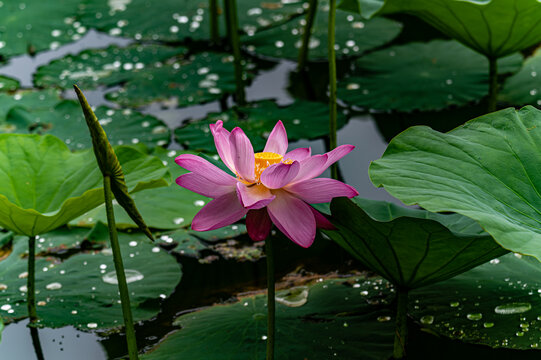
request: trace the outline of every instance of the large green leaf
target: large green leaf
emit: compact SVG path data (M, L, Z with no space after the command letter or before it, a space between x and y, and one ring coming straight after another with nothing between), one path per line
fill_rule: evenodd
M111 249L105 245L108 241L108 234L105 230L97 240L104 246L102 250L78 253L61 262L57 259L50 256L37 258L36 267L37 312L42 326L59 327L69 325L88 330L121 326L123 322ZM142 234L119 234L119 238L127 276L133 314L136 321L148 319L158 314L159 307L147 301L162 298L172 293L181 277L180 268L174 257L154 245ZM27 314L26 299L26 283L27 257L23 256L27 248L27 244L24 238L16 238L13 251L9 257L0 263L0 274L1 292L3 300L2 316L10 320L21 318ZM57 236L54 232L47 234L45 238L38 237L38 249L43 249L50 243L57 243L56 237L60 236L60 241L70 237L62 229ZM87 235L88 229L71 229L72 237L80 239ZM68 246L73 244L73 240L68 240Z
M456 39L480 53L490 57L499 58L527 48L541 42L541 27L538 20L541 16L541 3L535 0L386 0L385 5L380 13L408 12L419 17L444 33Z
M88 30L75 18L80 0L65 0L60 3L52 1L27 0L23 2L13 1L0 2L0 56L7 57L27 53L33 54L45 50L53 50L66 43L80 39Z
M146 223L150 228L161 229L174 229L187 226L190 224L194 216L209 199L179 186L173 181L169 186L155 189L151 189L138 193L132 195L138 209ZM166 150L162 148L156 148L152 154L157 157L167 166L174 179L183 174L188 172L179 166L174 162L175 157L184 152L173 150ZM72 223L81 226L89 226L99 221L106 223L105 205L100 205L78 218L73 220ZM117 227L122 229L136 227L136 226L119 204L114 204L115 218Z
M60 97L60 91L50 89L41 91L21 90L11 94L0 92L0 131L7 132L15 130L14 124L6 124L7 116L10 110L15 106L31 109L34 111L43 110L47 110L54 106L62 100Z
M506 253L492 238L481 229L475 221L457 214L449 215L434 214L424 210L408 209L390 203L357 198L353 201L343 198L336 198L331 202L332 220L338 231L325 231L329 236L372 270L378 273L397 286L412 289L447 279Z
M160 45L142 45L138 44L125 47L111 46L105 49L91 49L83 51L76 55L69 55L38 68L34 76L34 82L36 86L43 87L59 86L65 89L72 89L73 84L77 84L83 90L95 89L99 86L114 86L129 80L138 73L144 73L148 67L154 67L175 56L184 55L188 49L184 47L171 47Z
M407 204L418 204L430 211L453 211L474 219L506 249L534 256L541 260L541 202L537 186L541 181L539 169L539 156L541 145L541 111L527 105L519 111L507 109L474 119L446 134L442 134L424 126L410 128L393 139L381 159L372 163L369 170L370 176L376 186L385 186L387 191Z
M480 99L488 94L488 60L483 56L478 54L455 41L435 40L429 43L412 43L393 47L366 55L355 62L356 69L352 76L339 83L338 97L349 104L372 109L409 111L418 109L425 110L435 110L454 105L462 105ZM522 62L522 56L515 54L499 61L500 74L519 70Z
M359 15L355 15L345 11L337 10L336 15L335 43L337 58L360 55L368 50L378 47L390 41L400 33L401 27L400 23L384 18L375 18L371 20L366 20ZM247 49L258 54L271 57L297 59L302 42L302 35L304 31L305 17L299 17L282 25L243 38L243 45L247 45ZM318 6L309 46L309 59L314 60L327 60L328 55L327 42L329 4L327 0L318 1Z
M31 109L18 106L11 108L6 117L5 126L0 131L12 133L46 133L54 135L60 138L73 150L87 149L92 146L91 141L80 106L76 101L64 100L47 109L39 109L35 111ZM118 110L100 106L95 111L100 123L108 134L109 141L115 145L144 143L149 146L163 146L168 144L170 139L170 131L165 123L150 115L145 115L129 109Z
M164 0L157 2L151 2L144 0L110 1L102 0L84 0L80 16L82 23L115 36L132 37L138 40L145 40L175 42L183 41L189 38L196 40L210 40L209 1L169 0ZM302 0L286 1L273 0L269 1L249 0L237 0L239 27L247 33L252 33L259 29L278 24L304 11ZM224 10L219 2L219 28L221 36L225 36L224 17Z
M410 314L425 327L439 334L463 341L492 346L520 349L537 349L541 343L539 308L541 304L539 293L541 286L541 264L533 258L516 256L509 254L452 279L412 292L411 299L415 306L410 308Z
M235 81L233 61L233 56L223 53L209 53L205 52L193 56L188 59L182 59L162 65L147 68L139 72L132 72L131 77L120 90L111 92L105 96L110 100L128 106L140 106L155 101L165 101L172 100L177 106L185 106L217 100L226 94L235 93ZM249 76L246 72L243 77L248 78Z
M102 203L103 199L102 178L92 152L71 153L67 146L59 139L50 135L41 136L35 135L0 134L0 225L17 233L31 236L44 233L56 228ZM164 178L170 175L159 159L149 156L129 147L118 147L117 153L126 175L127 185L132 192L168 184Z
M520 71L507 79L499 95L499 100L511 105L534 105L538 107L541 106L541 82L539 79L541 76L541 50L537 50L532 56L526 59L523 66Z
M366 293L385 287L381 282L361 281L350 279L351 283L338 280L323 281L309 287L290 289L298 295L294 296L286 291L277 293L276 322L276 359L314 359L327 358L380 360L387 359L391 353L394 324L391 320L390 311L366 302ZM241 298L237 303L230 305L219 305L200 311L180 316L175 322L183 328L170 335L155 348L142 358L150 360L168 360L174 357L191 359L226 360L253 360L265 358L266 334L266 295L260 295ZM382 300L391 294L388 289L383 289Z
M286 107L278 107L274 101L265 100L243 107L236 107L222 113L211 113L204 119L191 122L175 130L176 141L190 149L211 152L216 152L213 138L208 125L220 120L224 121L224 127L230 130L237 126L241 127L250 139L256 151L262 151L266 143L266 139L278 120L282 120L286 128L289 140L310 139L326 136L329 130L328 119L328 105L321 103L299 100ZM346 122L346 117L339 112L338 119L338 126L342 127Z

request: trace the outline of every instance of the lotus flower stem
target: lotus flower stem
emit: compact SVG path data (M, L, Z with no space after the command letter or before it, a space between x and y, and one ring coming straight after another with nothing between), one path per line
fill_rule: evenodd
M330 124L329 143L331 151L337 147L337 107L336 98L337 94L336 67L335 40L335 29L336 7L336 0L329 0L328 41L328 49L329 71L329 97L330 119ZM333 164L331 167L331 178L338 179L338 171L337 164Z
M498 74L497 65L497 58L493 57L489 57L489 90L488 105L488 109L487 107L488 112L492 112L496 111L497 107L498 85L497 78Z
M28 313L31 323L35 323L38 319L36 309L35 284L35 257L36 237L31 235L28 239L28 247L29 251L28 260L28 266L27 289L27 301Z
M397 293L397 301L396 324L395 337L394 344L393 357L396 359L401 359L405 358L406 354L407 334L407 315L408 293L408 289L398 288Z
M39 337L38 329L34 327L30 327L30 331L33 345L35 353L37 360L44 360L43 350L42 349Z
M210 25L210 30L211 42L214 44L218 43L219 39L218 22L218 0L209 0Z
M267 319L267 347L266 360L274 360L275 334L275 288L274 265L274 253L273 244L271 238L267 237L265 241L266 249L267 273L267 310L268 314Z
M229 30L228 34L230 39L231 45L233 51L235 71L236 89L236 103L240 105L245 105L245 93L243 76L242 61L239 36L237 12L236 0L225 0L226 4L228 21L227 23Z
M111 180L110 176L104 176L104 188L106 212L111 245L120 295L123 314L128 348L129 360L138 360L138 353L130 303L128 288L118 239L118 235L116 229L112 199Z
M309 46L313 24L317 10L317 6L318 0L310 0L309 5L308 12L306 16L306 23L304 27L304 31L302 39L302 43L299 54L298 61L298 66L297 70L300 71L304 70L308 59Z

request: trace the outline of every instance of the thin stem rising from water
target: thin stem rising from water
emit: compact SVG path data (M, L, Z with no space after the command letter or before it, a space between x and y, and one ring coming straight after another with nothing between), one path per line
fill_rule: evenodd
M29 318L31 323L35 323L38 319L36 309L35 286L35 257L36 237L31 235L28 239L28 247L29 251L28 260L28 266L27 289L27 305Z
M407 312L408 294L408 290L400 288L397 291L397 301L396 324L395 337L394 344L393 357L396 359L401 359L405 358L406 354L407 334Z
M237 13L236 0L226 0L227 14L229 22L227 22L229 29L228 34L230 38L231 46L233 51L235 71L236 89L236 103L240 105L245 105L245 94L242 64L242 57L240 47L240 41L239 37Z
M268 236L265 241L266 249L267 273L267 310L268 314L267 319L267 349L266 360L274 360L275 336L275 287L274 264L274 255L273 242Z
M138 353L130 303L128 288L118 239L118 235L116 229L112 199L111 182L111 178L108 176L104 176L104 188L106 212L111 245L120 295L124 320L129 357L130 360L138 360Z
M318 0L310 0L308 12L306 16L306 23L304 27L304 31L302 39L302 44L299 53L298 62L298 66L297 70L300 71L304 70L308 59L309 47L311 36L312 29L317 10L317 6Z
M329 99L330 121L330 128L329 139L330 151L337 147L337 105L336 100L337 94L336 65L335 42L335 29L336 7L336 0L330 0L329 3L328 40L329 79ZM336 163L331 166L331 177L334 179L338 179L338 169Z
M498 86L497 75L498 77L497 63L497 59L494 57L489 57L489 89L488 106L487 108L488 112L492 112L496 111L497 107Z

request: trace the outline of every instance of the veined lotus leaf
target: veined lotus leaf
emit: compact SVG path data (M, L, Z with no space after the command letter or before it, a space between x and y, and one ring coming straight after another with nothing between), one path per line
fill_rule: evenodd
M216 151L212 134L210 133L209 124L214 123L218 120L224 120L224 127L231 131L236 126L241 127L250 139L255 151L263 151L269 132L274 126L278 119L282 120L287 130L289 140L293 141L301 139L312 139L328 135L328 104L313 102L302 100L297 100L291 105L284 107L278 107L274 101L264 100L243 107L237 107L222 113L211 113L205 119L194 121L175 130L175 135L178 142L189 149L216 153ZM338 117L338 128L344 126L347 118L339 112Z
M385 0L343 0L338 3L338 8L341 9L361 14L364 17L369 19L370 18L379 11L380 11L384 4Z
M485 233L474 220L458 214L448 215L437 214L422 210L404 208L390 203L356 198L352 201L345 198L335 198L331 204L332 217L331 221L338 231L325 231L325 233L371 269L384 277L395 285L408 289L416 288L447 279L508 252Z
M541 82L539 79L541 76L541 50L538 49L532 56L526 59L522 68L515 74L507 79L499 95L499 100L510 105L533 105L537 107L541 107Z
M32 236L47 232L65 224L74 218L97 206L103 202L102 178L92 151L72 153L60 139L50 135L41 136L37 135L0 134L0 225L17 233ZM124 146L115 149L126 174L127 185L132 193L148 188L167 185L168 172L159 159L145 154L133 148Z
M81 22L87 26L106 32L113 36L133 37L137 40L146 40L172 42L181 42L189 38L195 40L210 40L209 1L167 0L156 2L150 2L143 0L131 0L114 2L101 0L84 0L80 14ZM240 28L247 33L252 33L260 29L282 23L292 17L304 13L303 0L289 1L272 0L268 1L237 0L237 14ZM218 27L220 35L225 37L224 14L224 9L219 5Z
M353 279L348 281L338 280L329 280L320 282L308 287L306 293L307 301L300 306L282 302L276 303L276 358L286 360L309 358L327 358L381 360L391 356L394 326L390 310L371 305L366 300L367 294L378 290L381 302L393 297L387 282ZM227 305L217 305L203 310L182 315L174 322L183 328L170 335L155 348L141 358L147 360L169 360L173 354L180 358L218 360L249 360L265 358L267 309L266 308L266 294L241 298L238 303ZM277 296L282 297L282 293L278 291Z
M496 348L509 348L526 350L538 348L541 342L539 331L540 319L538 310L541 305L539 290L541 286L541 263L531 257L509 254L449 280L411 292L411 299L415 306L410 308L410 314L424 327L435 333L465 342L487 345Z
M151 189L132 195L138 209L146 223L150 228L159 229L174 229L188 226L197 212L202 208L209 199L179 186L173 181L169 186L161 188ZM188 172L176 164L173 160L183 152L174 150L166 150L162 148L156 148L152 153L157 157L167 166L174 179L183 174ZM72 221L72 225L85 226L89 226L98 221L106 222L105 205L100 205L82 216ZM115 218L117 227L121 229L132 228L136 226L119 204L114 204ZM159 208L159 212L155 210Z
M82 252L71 256L62 262L58 259L50 256L36 258L36 290L37 311L41 326L56 327L71 325L84 330L117 327L123 324L121 307L111 249L107 247L108 232L103 232L102 241L105 247L100 251ZM148 300L159 298L172 293L181 277L180 267L174 257L154 245L142 234L131 235L120 233L119 238L122 252L126 255L124 260L133 314L135 321L145 320L157 315L159 306L150 304ZM23 257L28 245L23 237L15 240L13 253L5 260L0 262L0 279L3 304L1 314L4 319L13 320L26 316L27 312L26 301L26 285L27 257ZM45 234L46 239L54 238L55 234ZM74 234L81 235L81 229L75 229Z
M391 141L382 158L372 163L369 169L370 178L376 186L384 186L389 193L409 205L418 204L431 212L450 211L467 216L477 221L500 245L509 250L541 258L541 202L537 186L541 181L541 174L538 170L541 144L541 111L529 106L517 110L509 108L474 119L444 135L425 126L412 127L400 134Z
M89 149L92 145L80 105L76 101L65 100L58 103L53 107L35 111L17 106L12 108L7 115L5 124L10 133L45 133L54 135L60 138L73 150ZM118 110L100 106L95 111L100 123L108 134L109 141L114 145L143 143L149 146L164 146L169 143L170 131L165 123L150 115L145 115L129 109Z
M27 0L23 2L11 1L0 2L0 55L5 58L26 53L34 54L46 50L54 50L64 44L80 39L87 32L87 28L75 19L80 1L76 0L64 0L60 7L57 2L51 1Z
M156 101L171 102L178 106L192 105L217 100L224 96L235 92L235 81L233 61L233 56L223 53L209 53L205 52L192 56L188 59L178 59L174 62L163 65L145 68L142 72L132 72L130 78L120 90L111 92L106 95L107 99L125 106L140 106ZM250 73L245 72L243 76L247 79L251 77Z
M148 67L160 66L168 59L186 54L188 48L182 47L172 47L161 45L143 45L137 44L125 47L111 46L105 49L93 49L85 50L76 55L69 55L38 68L34 76L34 82L36 86L43 87L59 86L64 89L72 89L73 84L77 84L83 90L95 89L99 86L114 86L129 80L137 73L144 73Z
M444 33L487 57L498 58L523 50L538 43L541 39L541 27L538 22L541 17L541 3L536 0L400 0L386 0L384 7L380 10L379 14L406 12L417 16Z
M479 100L488 94L489 67L487 59L455 41L435 40L428 43L412 43L374 52L355 61L356 68L352 76L339 83L338 97L349 104L371 109L408 111L417 110L437 110L453 105L463 105L473 101ZM499 60L499 74L518 71L522 63L522 58L518 53Z
M336 13L335 45L337 58L341 58L360 55L367 51L385 44L395 38L401 32L401 24L385 18L375 18L371 20L366 20L359 15L339 10ZM241 42L247 46L248 51L265 56L279 58L297 59L302 42L305 21L305 17L298 17L279 26L244 37ZM309 60L327 61L328 52L327 47L328 18L329 8L328 0L318 1L318 6L309 45Z
M20 90L12 94L0 92L0 132L15 132L22 124L10 124L6 123L7 116L11 109L15 107L28 108L34 111L48 110L63 100L60 97L60 92L57 90L48 89L50 90L35 91L29 90Z

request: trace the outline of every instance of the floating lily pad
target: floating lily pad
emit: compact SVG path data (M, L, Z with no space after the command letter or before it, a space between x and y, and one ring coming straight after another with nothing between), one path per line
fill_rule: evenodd
M515 105L524 105L528 104L537 106L537 107L541 106L541 50L537 50L532 56L526 59L523 66L520 71L507 79L503 88L499 96L500 100L508 104Z
M372 163L369 172L372 182L377 186L384 186L389 193L409 205L418 204L431 212L448 211L456 212L474 219L506 249L541 258L541 216L539 210L541 202L536 184L540 183L538 167L538 156L541 145L541 111L529 106L517 111L511 108L503 110L477 118L445 134L440 133L424 126L411 127L392 140L382 158Z
M255 151L262 151L266 143L266 139L278 120L282 120L287 130L288 138L291 141L302 139L312 139L325 136L329 133L329 124L328 105L326 104L301 100L297 100L291 105L284 107L278 107L274 101L264 100L245 107L236 107L223 113L210 113L207 118L189 123L175 130L176 141L189 149L211 152L216 152L213 137L208 126L218 120L223 120L225 129L231 130L237 126L241 127L250 139ZM338 128L344 126L347 118L339 112L338 117Z
M7 116L5 129L8 129L10 133L46 133L54 135L60 138L73 150L92 148L91 138L86 127L86 123L79 104L75 101L65 100L53 107L45 110L34 111L19 107L12 108ZM96 115L107 134L111 144L115 145L143 143L149 146L164 146L168 144L170 139L170 131L166 124L152 116L143 114L129 109L117 110L101 106L95 110Z
M36 267L37 312L42 326L59 327L69 325L88 330L121 326L123 322L111 249L106 247L98 252L80 253L72 256L62 262L52 257L37 258ZM120 244L126 271L134 320L138 321L148 319L157 314L160 307L143 303L148 300L160 298L172 293L181 276L180 268L174 257L149 242L143 234L132 235L119 234ZM0 262L0 276L2 303L0 314L5 318L12 320L26 316L26 276L27 264L24 255L27 245L24 237L15 241L13 252L6 260ZM105 244L109 235L105 233L102 240Z
M174 229L188 226L197 212L202 208L209 199L179 186L173 181L169 186L155 189L150 189L140 193L132 195L138 209L146 223L150 228L161 229ZM152 154L157 157L166 165L172 175L173 179L188 172L175 163L174 159L184 152L173 150L166 150L162 148L156 148ZM83 226L90 226L99 221L106 223L105 205L102 205L97 207L80 217L72 221L72 225ZM114 204L115 217L117 227L121 229L132 228L137 227L120 205Z
M101 204L103 200L102 177L91 150L72 154L67 146L59 139L50 135L41 136L37 135L0 134L0 225L17 233L31 236L45 233L65 224L72 219ZM129 147L117 147L116 152L125 173L127 185L132 193L144 189L167 185L168 172L159 159L149 156Z
M15 79L8 77L0 75L0 91L14 91L18 89L20 85L19 81Z
M38 91L24 90L18 91L13 94L11 94L0 92L0 131L4 132L8 132L14 127L11 125L7 125L5 122L8 114L11 109L16 106L31 109L34 111L42 110L46 110L54 106L61 101L59 90L53 90L48 90Z
M93 89L99 86L108 86L117 85L131 79L134 73L145 73L148 67L162 66L163 62L175 56L184 55L188 50L184 47L171 47L159 45L134 45L123 48L116 46L111 46L105 49L96 49L86 50L76 55L69 55L40 67L34 75L34 82L36 86L45 87L58 86L65 89L72 89L73 84L77 84L81 88L86 90Z
M377 13L384 14L402 12L410 13L419 17L444 33L468 46L480 53L490 57L499 58L527 48L538 43L541 38L541 29L538 25L538 20L541 16L541 3L536 0L509 0L501 1L493 0L489 1L483 0L386 0L384 7ZM361 5L361 12L363 6L368 10L366 3ZM382 1L372 1L377 4ZM361 1L367 3L366 0Z
M409 312L421 325L439 334L463 341L492 346L519 349L537 349L541 343L539 308L541 304L541 298L538 291L541 287L541 264L535 259L509 254L452 279L412 292L411 297L416 306Z
M409 111L418 109L423 110L435 110L454 105L462 105L480 99L488 94L488 60L483 56L478 54L455 41L436 40L429 43L413 43L394 47L372 53L357 60L355 74L339 83L338 97L349 104L373 109ZM515 54L499 61L499 74L517 71L522 63L522 56Z
M51 1L27 0L23 2L11 1L0 2L0 56L7 57L28 53L32 54L45 50L54 50L62 45L79 39L87 32L87 28L75 19L80 0L64 0L60 7L57 2Z
M80 16L82 23L90 27L105 31L114 36L132 37L138 40L146 40L175 42L183 41L189 38L196 40L210 40L209 1L185 1L165 0L158 2L150 2L143 0L106 1L102 0L85 0ZM303 0L289 1L272 0L268 1L238 0L237 4L239 24L240 28L249 33L286 21L290 18L303 12ZM219 16L218 20L220 35L225 37L224 16L223 8L219 7Z
M416 288L447 279L484 263L507 252L486 233L479 226L474 220L458 214L448 215L435 214L424 210L408 209L390 203L356 198L352 201L345 198L336 198L331 202L332 222L339 231L325 231L331 238L371 269L402 288Z
M389 310L376 306L377 301L369 305L366 301L366 294L374 292L375 287L381 295L379 301L384 302L392 293L385 287L388 283L365 281L355 282L352 278L354 284L338 280L323 281L309 287L307 301L299 306L287 306L280 302L276 303L276 358L281 359L327 358L354 359L386 359L391 355L394 332L394 324ZM145 355L143 359L154 360L169 359L173 356L192 359L225 360L264 359L266 343L266 295L239 298L239 302L231 305L217 305L204 310L180 316L175 322L183 328L170 335L155 348ZM287 294L278 292L276 296L281 297Z
M336 13L336 28L335 43L337 58L360 55L368 50L381 46L395 38L401 31L400 23L384 18L375 18L371 20L366 20L359 15L339 10ZM259 32L254 35L243 38L243 45L247 45L247 49L251 52L270 57L281 58L297 59L302 42L302 35L304 31L305 17L298 17L293 20L271 29ZM309 45L309 59L327 61L328 53L327 47L328 37L328 20L329 6L328 1L318 1L318 7Z
M167 234L161 234L157 239L157 243L166 244L164 245L175 244L173 251L181 255L195 257L199 257L202 250L208 249L208 243L216 242L216 241L234 238L247 233L245 225L235 224L233 225L224 227L214 230L202 232L184 229L179 229Z
M185 106L217 100L224 96L235 92L235 81L233 59L232 55L213 53L201 53L184 60L180 60L160 66L146 68L140 72L132 72L132 76L120 90L111 92L106 95L108 99L126 106L140 106L156 101L172 101L178 106ZM249 76L245 73L245 77Z

